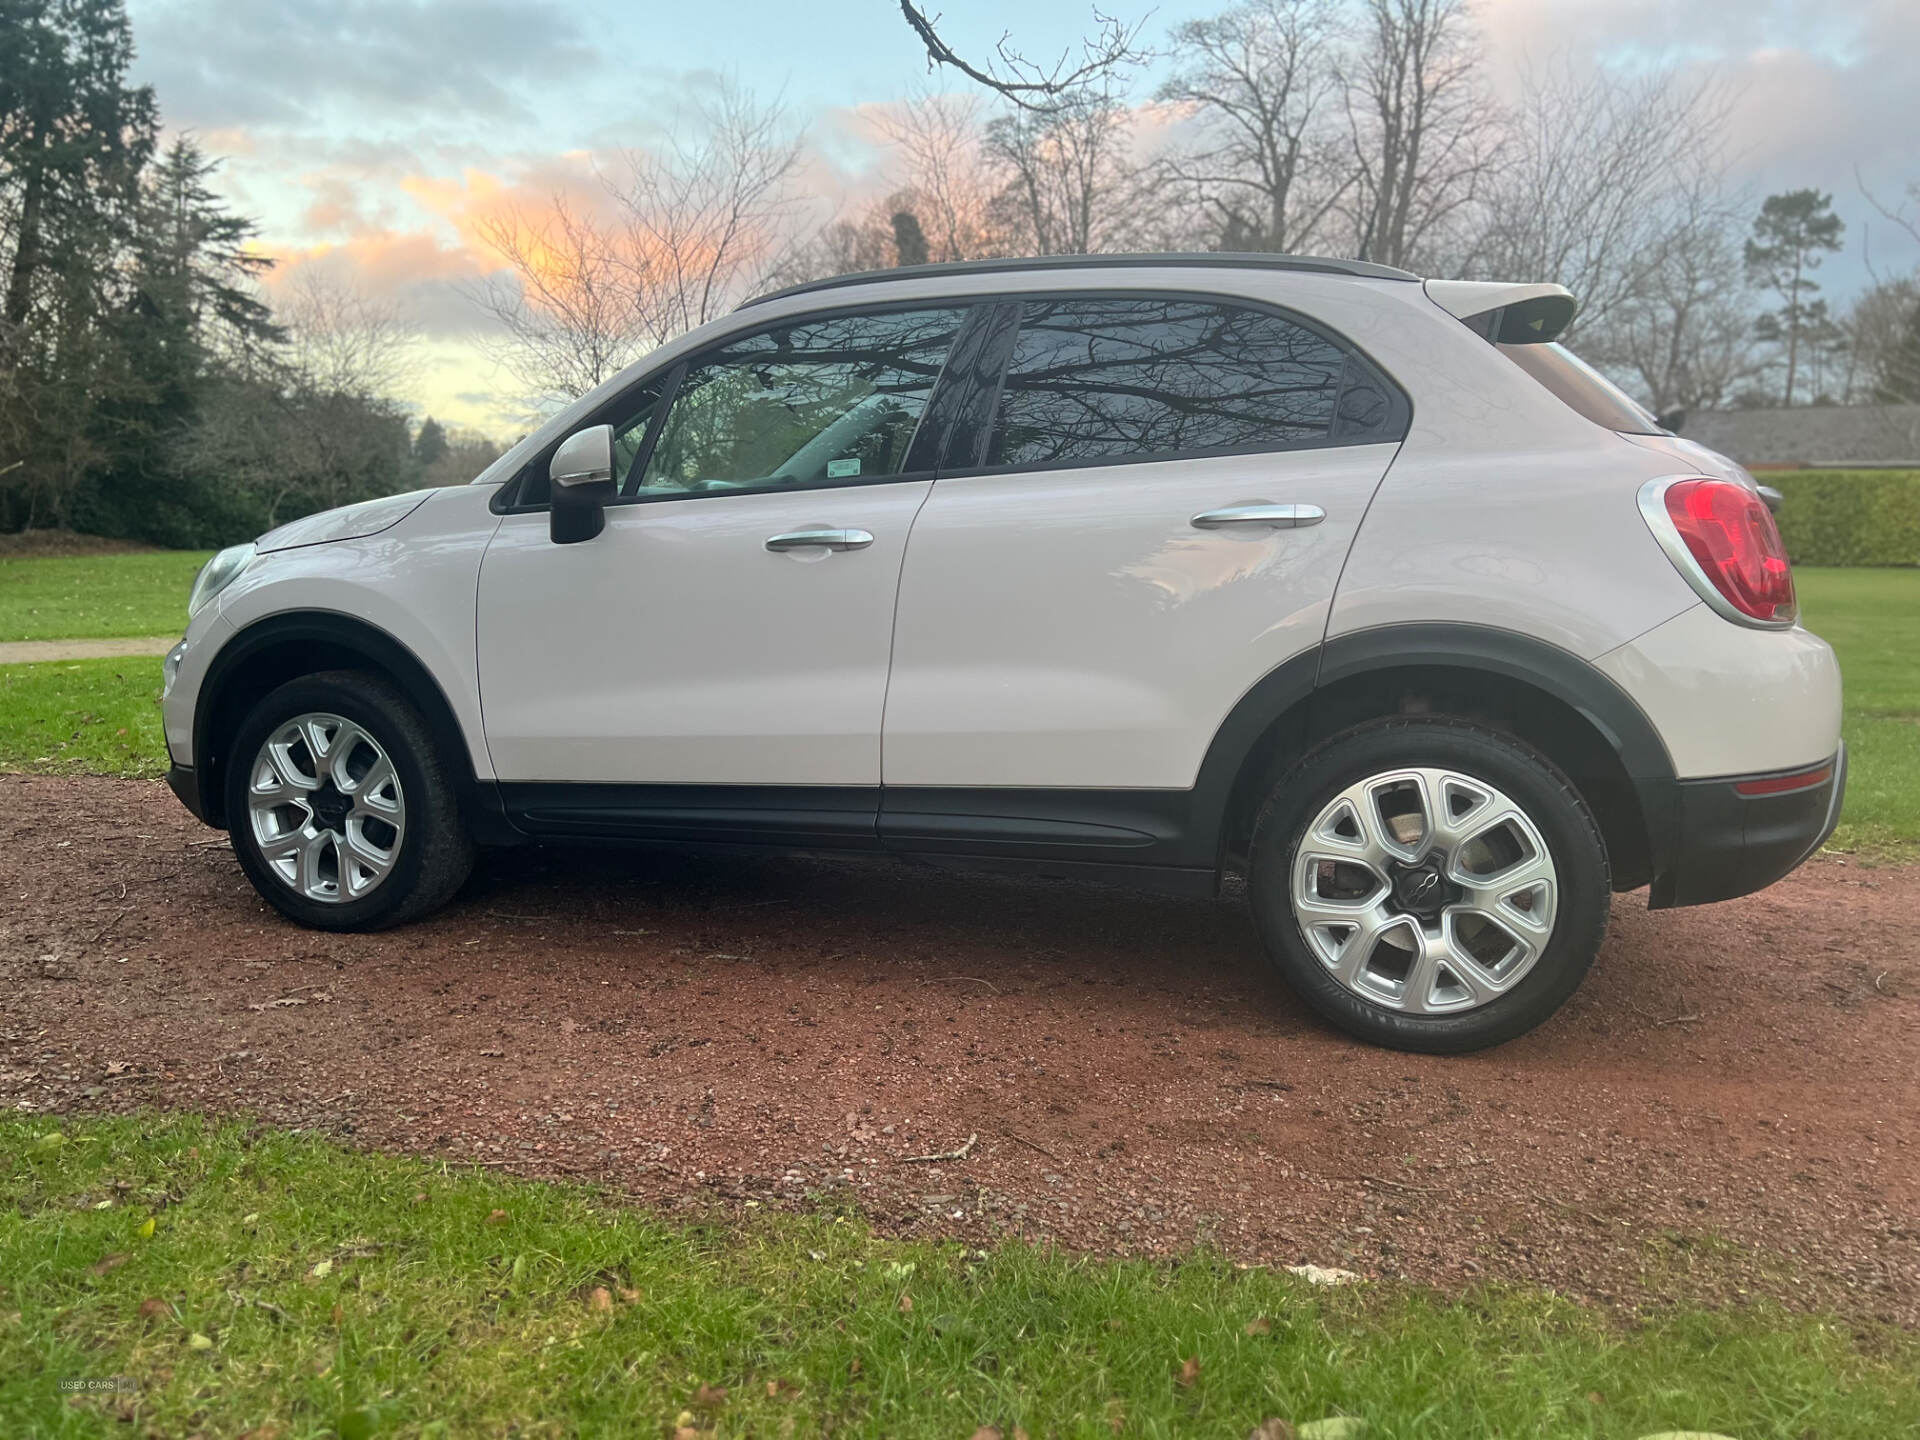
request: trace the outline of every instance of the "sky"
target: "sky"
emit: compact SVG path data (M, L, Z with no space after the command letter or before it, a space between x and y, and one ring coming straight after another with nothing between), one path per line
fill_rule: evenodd
M961 80L929 78L923 53L891 0L710 0L700 5L604 0L127 0L138 50L134 78L154 85L168 130L193 132L210 154L226 158L217 184L238 210L259 220L259 245L277 260L273 286L313 264L403 308L422 336L404 397L419 414L509 437L522 427L526 406L494 359L495 338L472 290L499 266L473 228L490 207L591 184L594 159L658 143L687 105L729 77L764 100L781 97L807 132L806 188L827 207L885 190L888 158L871 124L872 111L921 88L961 89ZM1526 72L1559 63L1624 76L1675 66L1726 86L1732 179L1755 194L1810 185L1829 191L1848 226L1846 251L1821 272L1828 294L1842 300L1869 277L1920 267L1920 247L1872 212L1861 185L1890 200L1920 176L1920 0L1480 0L1475 10L1491 83L1513 93ZM1034 58L1057 56L1093 27L1082 0L948 0L940 30L961 54L985 56L1004 33ZM1151 44L1184 19L1218 12L1225 2L1104 0L1107 12L1140 21Z

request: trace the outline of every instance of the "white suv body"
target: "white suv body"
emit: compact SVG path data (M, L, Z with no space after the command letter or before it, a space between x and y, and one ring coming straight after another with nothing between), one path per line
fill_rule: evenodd
M409 919L452 893L478 844L612 841L881 851L1210 893L1226 870L1243 870L1269 951L1317 1009L1368 1039L1435 1051L1489 1044L1537 1024L1576 986L1597 946L1609 890L1649 885L1656 908L1746 894L1792 869L1832 831L1844 783L1839 676L1830 648L1798 625L1778 537L1744 470L1660 428L1549 341L1573 311L1558 287L1430 283L1367 264L1188 255L974 263L827 281L757 301L670 344L539 428L469 486L400 496L298 521L212 562L170 673L165 714L174 788L198 816L231 830L243 864L270 902L305 923L357 929Z

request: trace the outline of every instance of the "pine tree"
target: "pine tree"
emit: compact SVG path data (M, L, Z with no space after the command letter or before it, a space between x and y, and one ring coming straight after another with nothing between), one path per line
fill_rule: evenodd
M429 415L423 422L413 442L413 457L422 470L429 469L448 453L449 444L445 429Z
M1782 301L1779 309L1761 317L1758 338L1783 344L1786 352L1784 404L1792 406L1802 344L1810 337L1831 327L1825 301L1816 298L1820 287L1810 276L1821 263L1823 252L1838 252L1845 225L1831 210L1831 196L1810 188L1767 196L1755 221L1744 252L1749 281L1775 293Z

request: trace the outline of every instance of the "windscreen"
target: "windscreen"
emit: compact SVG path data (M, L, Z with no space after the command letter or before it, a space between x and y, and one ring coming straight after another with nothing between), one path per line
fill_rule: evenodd
M1669 434L1651 413L1565 347L1557 342L1529 344L1499 344L1495 347L1583 417L1615 432L1638 434Z

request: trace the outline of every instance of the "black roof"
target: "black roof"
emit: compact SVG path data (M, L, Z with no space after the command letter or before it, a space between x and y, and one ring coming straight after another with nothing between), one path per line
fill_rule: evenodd
M1418 282L1420 277L1400 269L1363 261L1263 253L1215 252L1172 252L1168 253L1111 253L975 260L902 266L890 269L852 273L792 286L750 298L739 309L791 296L892 280L1089 268L1185 267L1256 268Z

